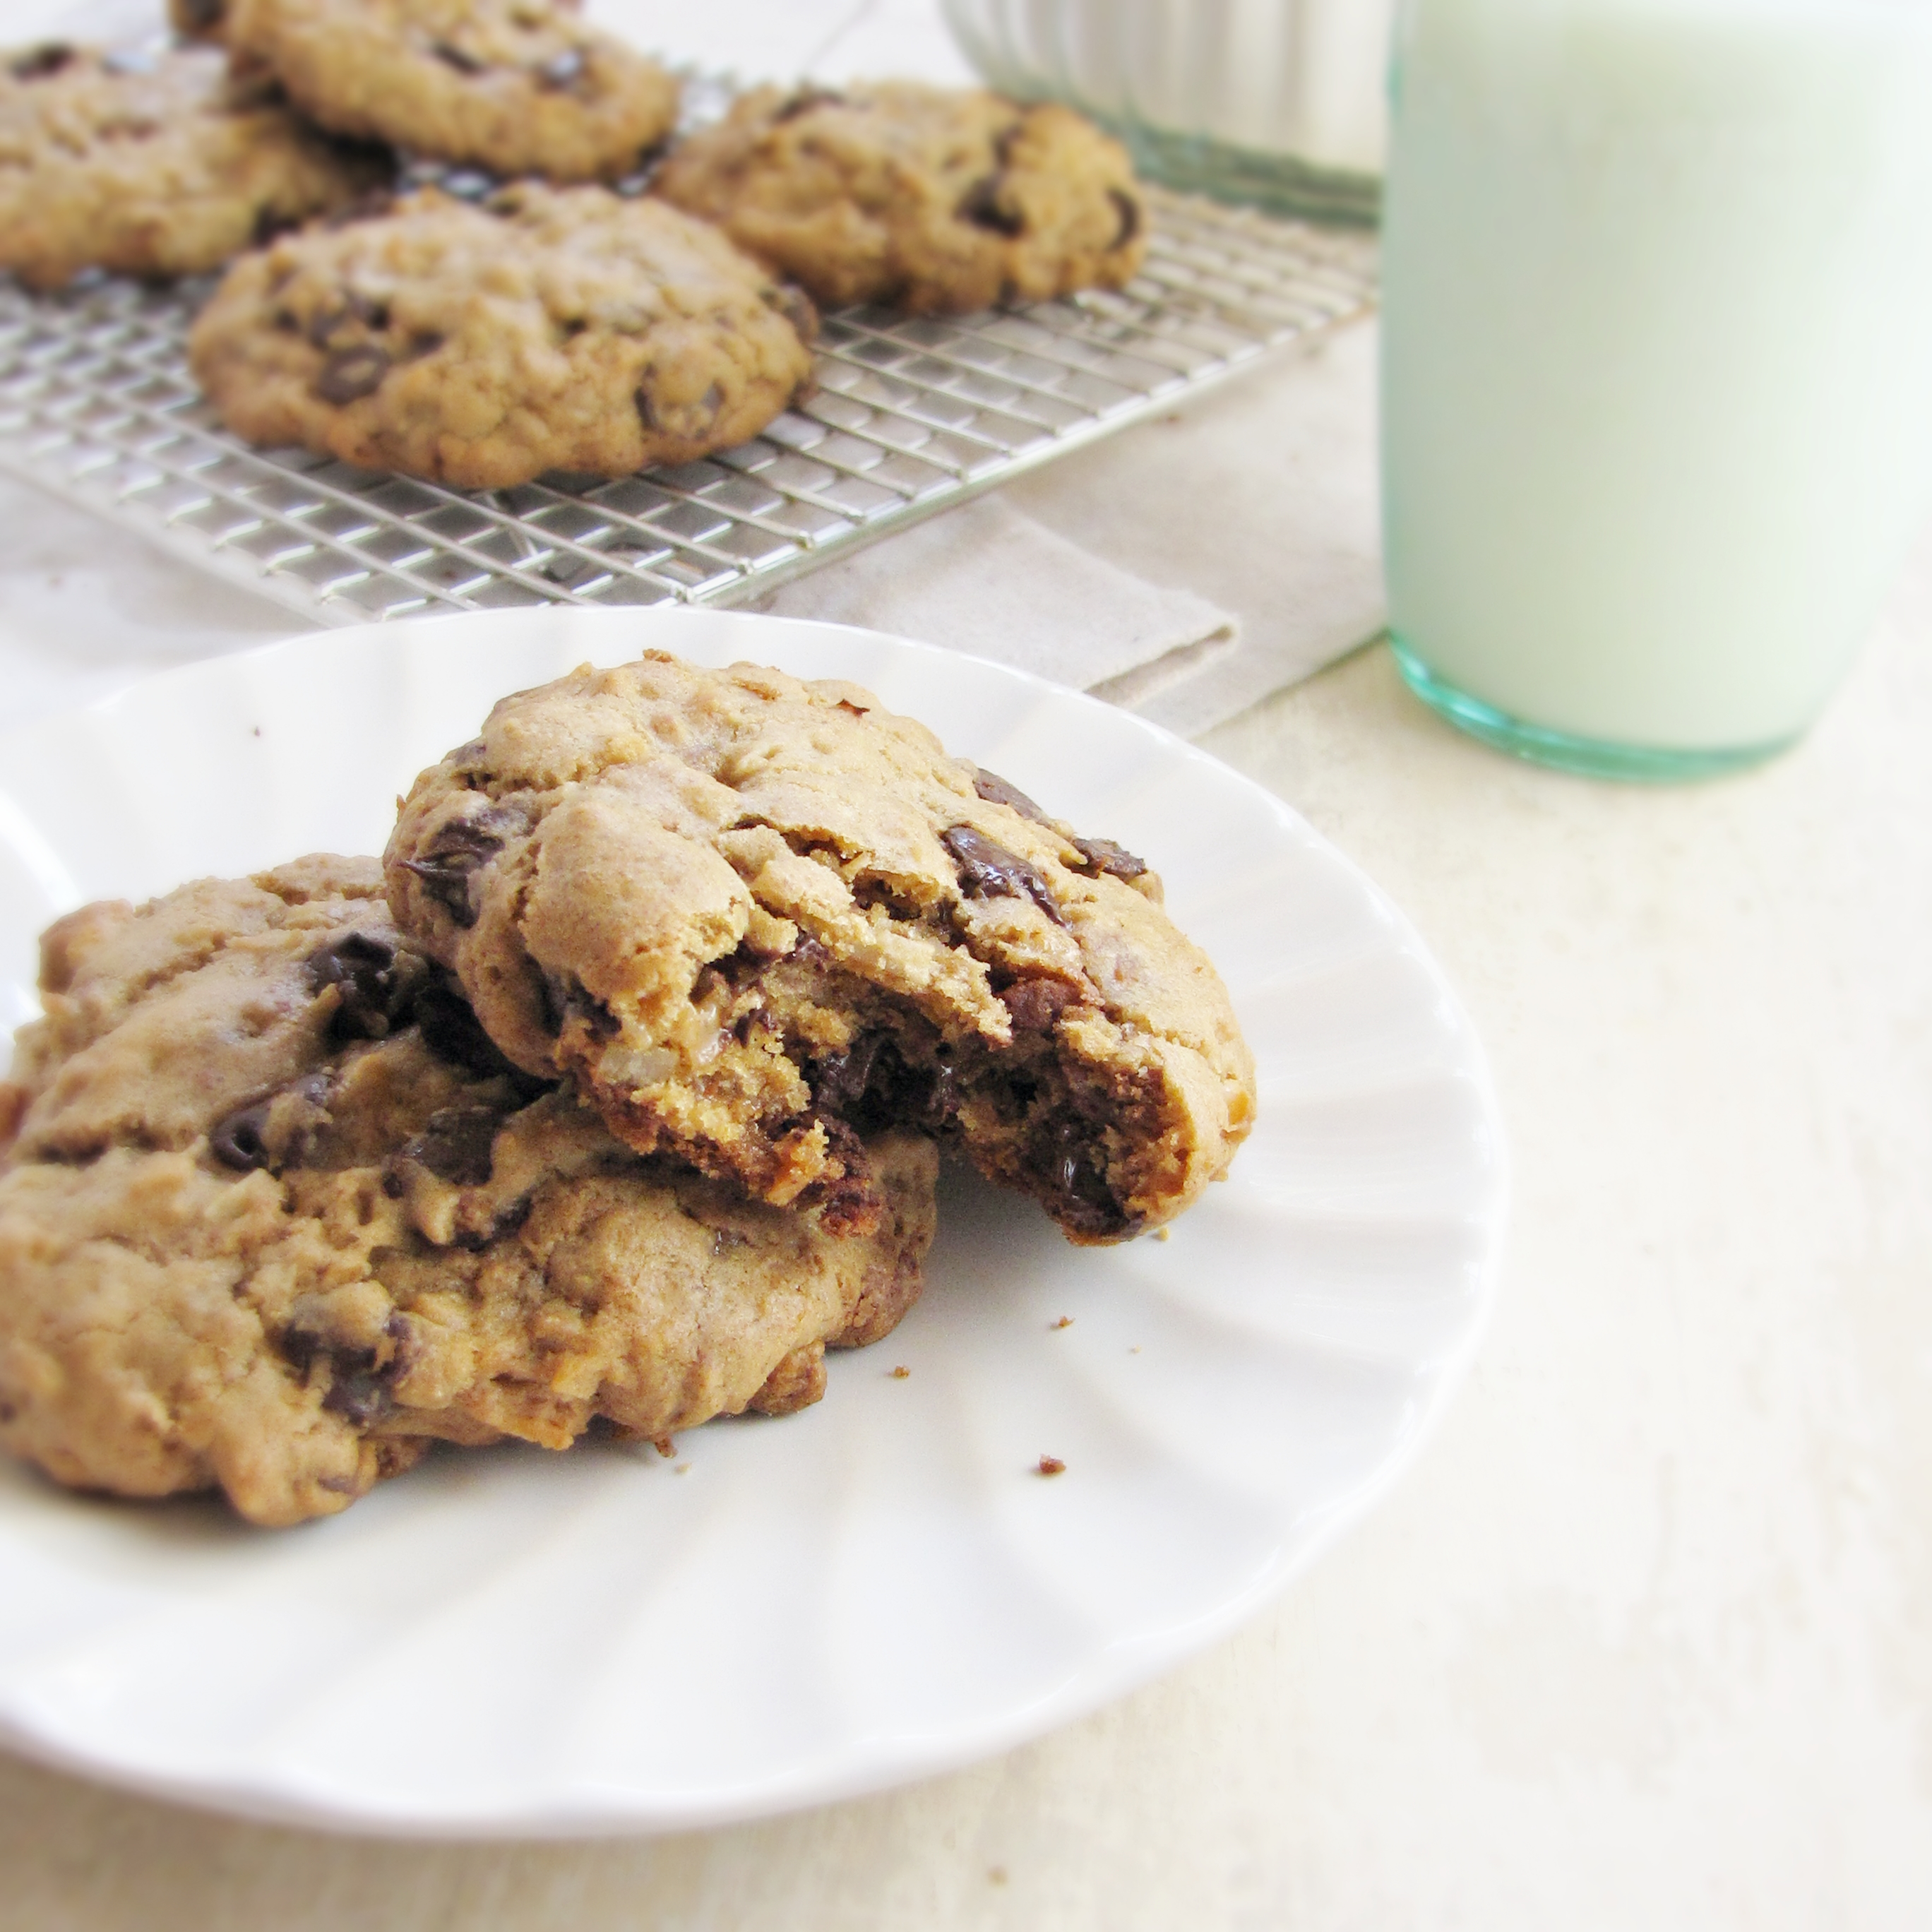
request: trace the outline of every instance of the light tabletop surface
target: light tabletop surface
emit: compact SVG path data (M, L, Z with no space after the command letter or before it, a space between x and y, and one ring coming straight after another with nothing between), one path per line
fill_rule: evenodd
M1450 734L1408 698L1377 646L1222 727L1208 746L1293 802L1394 894L1441 956L1491 1052L1515 1156L1515 1216L1499 1315L1472 1378L1418 1466L1366 1524L1249 1629L1116 1707L1007 1756L916 1788L760 1825L660 1840L568 1846L426 1846L344 1842L180 1813L0 1759L0 1924L88 1932L227 1932L227 1928L848 1928L1917 1927L1932 1919L1932 545L1926 546L1844 694L1807 742L1762 772L1692 790L1615 790L1514 764Z
M334 1840L172 1810L0 1757L0 1926L11 1932L664 1928L1919 1928L1932 1923L1932 541L1924 544L1845 691L1808 741L1763 770L1693 789L1616 789L1514 764L1450 732L1407 695L1378 646L1263 703L1202 741L1297 806L1390 891L1437 951L1489 1048L1514 1156L1515 1208L1498 1316L1472 1377L1418 1465L1366 1522L1250 1628L1118 1706L1006 1756L914 1788L760 1824L664 1839L571 1846L426 1846ZM290 620L9 484L0 506L0 725L170 662L286 632ZM1264 585L1235 614L1265 621Z

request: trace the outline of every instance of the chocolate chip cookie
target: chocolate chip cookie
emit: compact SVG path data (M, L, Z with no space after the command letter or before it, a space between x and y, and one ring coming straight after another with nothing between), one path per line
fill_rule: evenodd
M480 166L504 177L535 174L563 182L619 178L629 172L670 134L677 116L678 85L663 69L614 37L590 27L559 0L227 0L226 40L238 55L258 61L279 78L292 100L321 125L339 133L387 140L416 154Z
M215 48L112 52L48 43L0 57L0 264L37 289L58 286L91 266L146 278L196 274L216 268L274 232L352 202L392 172L388 155L329 139L302 123L272 88L232 76Z
M358 464L470 488L504 488L556 467L614 476L732 446L754 434L812 381L812 304L742 254L718 231L663 204L622 198L595 185L560 190L522 183L478 208L428 188L370 218L287 237L236 265L196 322L190 347L196 376L229 426L259 443L304 446Z
M594 1422L630 1437L657 1439L720 1413L796 1408L823 1391L823 1349L868 1342L890 1330L914 1297L933 1224L934 1150L914 1134L881 1136L866 1150L883 1200L866 1234L836 1232L823 1216L748 1202L739 1190L635 1154L566 1089L515 1070L491 1046L445 974L398 940L374 861L313 857L244 881L201 881L145 907L95 904L58 922L42 945L45 1017L22 1031L13 1082L1 1086L0 1444L70 1485L143 1497L220 1486L245 1517L274 1526L338 1510L440 1439L475 1445L510 1436L560 1449Z
M541 1078L569 1073L617 1135L642 1150L668 1150L772 1202L821 1202L821 1212L862 1226L878 1186L860 1135L894 1123L956 1138L984 1173L1034 1196L1076 1242L1114 1241L1170 1220L1224 1172L1253 1116L1253 1064L1214 968L1165 914L1159 882L1132 854L1055 820L998 777L951 757L922 724L888 713L866 689L744 665L713 672L655 652L616 670L587 669L497 704L478 736L419 777L404 804L385 863L400 928L459 978L484 1029L518 1066Z
M1058 105L1020 106L992 94L888 82L837 92L761 88L742 96L720 124L692 136L664 164L653 190L676 205L719 224L742 245L797 281L824 305L878 302L914 313L962 312L1002 301L1046 299L1088 286L1122 286L1139 267L1146 244L1144 210L1125 149L1072 110Z

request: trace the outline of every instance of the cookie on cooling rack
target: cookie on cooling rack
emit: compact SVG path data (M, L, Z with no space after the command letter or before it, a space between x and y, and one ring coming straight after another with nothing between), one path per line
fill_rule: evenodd
M741 97L722 122L683 142L660 170L653 190L676 205L720 224L740 244L796 280L825 306L876 302L915 313L962 312L1004 300L1049 298L1087 286L1120 286L1138 270L1145 248L1145 212L1125 149L1072 110L1058 105L1022 106L991 93L886 82L833 91L760 88Z
M929 1142L907 1132L879 1136L866 1152L882 1204L862 1232L830 1214L764 1207L688 1171L640 1159L566 1091L520 1075L493 1048L444 974L398 943L374 862L316 856L244 881L202 880L143 908L97 904L59 921L43 941L46 1017L22 1032L14 1083L1 1087L0 1324L0 1443L70 1485L141 1497L220 1486L244 1516L271 1526L339 1510L439 1438L472 1445L508 1436L562 1448L596 1421L644 1440L748 1408L782 1414L818 1398L824 1349L877 1340L910 1305L933 1227L936 1159Z
M586 24L564 0L226 0L226 39L238 56L259 62L279 79L297 105L322 125L344 134L385 140L418 154L482 167L505 178L530 174L568 182L622 177L668 136L676 121L679 86L663 69L621 41Z
M554 468L614 476L736 445L755 434L812 381L812 304L742 254L716 230L660 202L622 198L598 186L555 189L526 182L477 207L427 188L368 218L286 237L234 266L196 322L190 341L194 372L230 427L265 446L301 444L369 468L397 470L462 487L505 488Z
M392 906L404 932L459 977L483 1026L513 1061L535 1076L569 1075L618 1135L641 1150L668 1150L773 1202L822 1194L859 1216L876 1184L854 1132L898 1124L954 1138L988 1176L1039 1199L1076 1242L1115 1241L1172 1219L1225 1171L1254 1113L1254 1066L1218 974L1162 909L1158 881L1118 845L1082 836L860 688L742 665L710 671L656 652L618 670L582 671L498 704L477 738L418 778L386 856Z
M58 286L88 267L148 278L195 274L216 268L271 233L353 202L392 172L388 154L328 138L302 122L272 90L231 76L218 49L106 51L50 42L0 56L0 264L37 289Z

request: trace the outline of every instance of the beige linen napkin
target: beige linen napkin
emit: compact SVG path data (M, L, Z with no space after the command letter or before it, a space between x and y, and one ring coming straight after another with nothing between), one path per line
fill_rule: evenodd
M1167 691L1236 648L1238 625L1231 616L1186 590L1154 586L1078 547L995 496L981 498L766 594L750 608L783 615L856 625L914 638L994 659L1131 706Z
M994 496L964 506L767 593L754 608L886 630L987 657L1088 689L1186 734L1201 732L1372 638L1383 626L1374 442L1375 329L1360 322L1304 351L1289 350L1165 415L1018 478Z
M1239 647L1132 708L1186 735L1200 733L1370 640L1384 628L1376 421L1376 328L1367 320L1348 326L1306 351L1290 350L1160 418L1018 480L1006 492L1009 502L1088 552L1160 586L1184 586L1237 615Z

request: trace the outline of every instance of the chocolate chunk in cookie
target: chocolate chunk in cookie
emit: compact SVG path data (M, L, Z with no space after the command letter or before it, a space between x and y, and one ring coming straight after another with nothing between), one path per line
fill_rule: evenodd
M224 38L228 0L169 0L169 20L177 33L185 39L218 41Z

